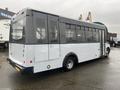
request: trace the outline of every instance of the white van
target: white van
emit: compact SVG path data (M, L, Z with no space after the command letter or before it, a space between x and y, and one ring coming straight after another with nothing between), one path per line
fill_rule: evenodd
M0 20L0 46L4 46L2 47L6 48L8 47L9 38L10 26L10 19L4 19Z

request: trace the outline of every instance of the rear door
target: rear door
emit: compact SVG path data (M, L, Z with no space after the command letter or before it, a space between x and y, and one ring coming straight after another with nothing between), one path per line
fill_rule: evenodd
M48 24L49 38L49 59L52 60L58 59L59 57L60 52L59 47L59 24L58 23L59 17L50 15L48 15Z
M47 24L47 15L42 13L37 12L33 12L33 25L35 33L36 42L34 46L35 50L35 63L38 63L42 61L47 61L48 59L48 39Z

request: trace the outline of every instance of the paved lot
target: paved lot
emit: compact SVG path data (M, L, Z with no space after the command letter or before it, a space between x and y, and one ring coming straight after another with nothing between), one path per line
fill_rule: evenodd
M34 75L22 75L18 72L11 66L6 62L6 57L8 56L7 52L9 51L0 49L0 90L120 90L120 48L112 48L109 58L95 60L88 62L79 64L75 69L69 72L64 72L60 69L50 71L36 74Z

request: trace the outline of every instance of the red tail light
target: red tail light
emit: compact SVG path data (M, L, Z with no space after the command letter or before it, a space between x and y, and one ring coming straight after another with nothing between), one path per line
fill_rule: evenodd
M32 63L32 60L28 61L24 61L23 63L30 64L28 63Z
M32 61L29 62L32 63Z

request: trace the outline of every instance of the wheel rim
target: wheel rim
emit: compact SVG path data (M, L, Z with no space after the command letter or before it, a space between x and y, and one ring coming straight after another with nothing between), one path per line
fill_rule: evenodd
M70 69L72 69L74 64L73 60L68 60L67 64L67 68Z

